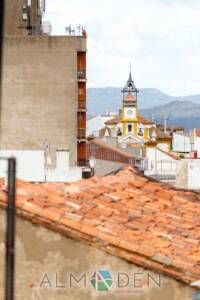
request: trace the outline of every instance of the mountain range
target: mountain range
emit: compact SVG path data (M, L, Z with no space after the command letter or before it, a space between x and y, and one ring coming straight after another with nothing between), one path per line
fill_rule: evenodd
M187 129L196 127L200 127L200 95L195 95L179 97L171 96L164 93L157 89L151 88L145 88L140 90L140 92L138 95L138 105L140 113L144 116L148 118L154 118L155 122L163 123L163 119L166 117L169 117L168 124L176 126L183 126ZM121 92L122 88L114 87L107 87L103 88L89 88L87 94L88 114L97 114L104 113L107 111L113 111L117 112L121 106L122 96Z

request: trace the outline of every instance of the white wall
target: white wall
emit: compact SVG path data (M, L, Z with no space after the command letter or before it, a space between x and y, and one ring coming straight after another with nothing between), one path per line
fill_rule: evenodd
M97 115L97 116L90 118L92 119L87 120L87 124L86 135L88 136L93 134L93 135L98 137L99 135L99 130L100 130L105 127L105 122L114 118L113 116L105 116Z
M45 171L45 176L46 182L71 182L76 181L82 179L82 168L80 167L71 167L67 170L59 170L55 168L47 168Z
M199 189L200 191L200 161L194 160L190 160L188 163L188 188L191 189Z
M27 181L44 181L44 151L36 151L16 150L0 150L0 157L4 157L8 158L11 157L15 157L17 162L17 178ZM0 177L2 177L6 176L7 170L7 163L4 161L0 161Z
M200 159L186 159L179 161L177 165L176 180L176 186L179 188L191 189L195 189L200 190Z
M58 149L56 152L56 167L58 171L65 172L69 169L69 150L65 149Z
M167 175L174 175L176 172L176 166L177 160L173 158L166 153L164 153L159 149L155 147L147 147L146 150L146 156L148 160L147 167L148 165L148 169L145 172L146 175L160 174Z
M79 180L82 178L82 167L69 167L69 151L66 149L61 149L56 151L57 163L56 168L45 168L45 158L44 151L37 151L15 150L0 150L0 157L4 157L7 158L11 157L15 157L17 162L17 178L27 181L34 182L67 182ZM0 177L4 177L7 176L7 161L3 160L0 160Z
M157 147L165 151L169 151L169 145L166 143L159 143L158 142Z
M200 137L195 137L194 142L194 151L195 149L198 153L198 158L200 158Z
M172 150L176 152L190 152L191 150L191 145L189 136L182 135L175 133L173 133L173 137Z

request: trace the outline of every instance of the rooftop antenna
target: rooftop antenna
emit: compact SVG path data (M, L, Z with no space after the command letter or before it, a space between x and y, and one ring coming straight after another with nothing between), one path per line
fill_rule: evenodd
M164 118L164 133L166 136L167 132L167 122L170 118L170 116L168 116Z
M130 61L129 68L130 74L132 71L132 65Z
M152 116L152 120L154 123L156 118L155 109L155 101L153 99L153 111Z
M69 34L70 27L68 25L66 28L65 26L66 33Z
M78 35L81 35L81 25L79 23L77 26Z
M153 110L152 117L152 121L155 122L155 117L156 119L155 113Z
M74 26L72 30L71 29L71 34L74 35L75 35L76 32Z
M71 35L72 29L71 23L67 28L66 26L66 29L69 35Z

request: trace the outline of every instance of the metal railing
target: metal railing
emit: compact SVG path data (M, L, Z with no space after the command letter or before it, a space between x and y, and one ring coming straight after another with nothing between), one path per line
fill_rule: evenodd
M89 160L87 159L79 159L78 162L79 167L88 167L89 169Z
M178 162L170 160L172 161L159 160L161 161L151 161L151 168L146 171L146 173L158 174L163 175L175 175L176 173L176 167L177 163Z
M84 109L85 111L86 107L86 101L82 100L79 100L78 103L78 109Z
M86 129L78 129L78 139L85 139L86 137Z
M77 77L79 81L85 81L86 79L86 70L84 69L79 69L77 73Z

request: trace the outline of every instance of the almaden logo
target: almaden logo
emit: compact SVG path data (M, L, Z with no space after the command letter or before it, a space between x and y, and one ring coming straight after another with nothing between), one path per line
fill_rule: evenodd
M49 288L54 290L59 289L77 289L77 287L86 288L93 288L97 292L107 292L112 290L112 292L117 292L117 290L124 291L125 293L133 291L136 289L150 288L153 286L160 288L161 286L161 274L152 274L148 272L137 271L130 274L125 272L118 272L112 273L104 268L100 268L88 274L86 273L77 274L69 272L64 276L64 280L60 278L59 273L52 274L44 273L38 286L40 289L45 288Z
M95 271L92 275L91 279L91 283L94 288L97 292L104 292L108 291L112 289L114 280L112 276L108 270L104 269L102 269Z

